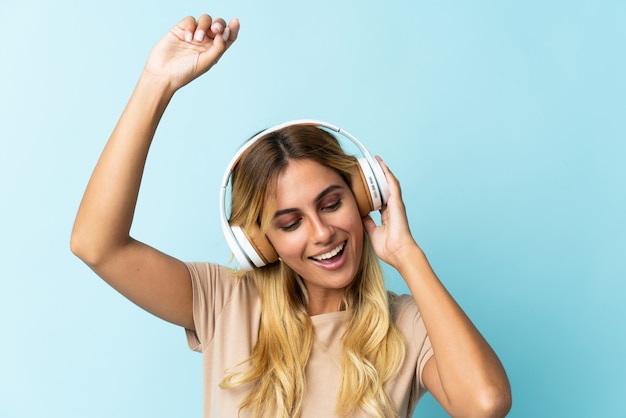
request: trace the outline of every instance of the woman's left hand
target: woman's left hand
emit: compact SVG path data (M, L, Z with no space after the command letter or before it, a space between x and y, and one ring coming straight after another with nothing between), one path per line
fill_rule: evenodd
M397 270L407 285L418 308L431 342L434 356L425 363L421 378L428 390L451 416L506 416L511 406L511 393L506 373L496 354L436 276L424 254L411 235L398 181L385 164L379 159L389 185L390 194L386 205L381 211L381 225L377 226L369 216L362 219L377 256Z
M403 201L399 182L392 172L378 156L377 159L381 165L389 186L389 197L386 203L380 211L381 217L381 225L376 225L374 221L369 215L363 218L363 223L366 231L371 241L376 254L385 262L398 269L400 263L405 259L404 255L407 250L413 250L418 246L413 238L409 226L405 206Z
M214 18L206 13L196 18L189 16L183 19L170 30L153 48L145 65L144 74L157 81L168 85L174 92L206 72L217 63L228 48L234 43L237 38L240 26L239 19L231 19L228 23L222 18Z

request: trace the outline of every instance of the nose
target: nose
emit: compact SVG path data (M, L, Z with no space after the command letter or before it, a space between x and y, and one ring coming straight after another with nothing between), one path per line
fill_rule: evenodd
M313 239L316 244L324 244L329 242L333 239L335 230L333 226L317 215L310 218L310 235Z

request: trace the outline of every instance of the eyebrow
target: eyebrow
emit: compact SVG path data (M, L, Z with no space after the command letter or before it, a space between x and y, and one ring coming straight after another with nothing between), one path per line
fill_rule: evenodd
M318 203L327 195L334 191L339 189L343 189L343 185L335 184L327 187L315 197L314 202ZM286 209L279 210L274 213L273 218L274 219L283 215L299 211L299 209L295 208L288 208Z

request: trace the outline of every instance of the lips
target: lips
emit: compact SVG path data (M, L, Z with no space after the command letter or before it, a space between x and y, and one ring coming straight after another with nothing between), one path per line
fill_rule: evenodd
M320 262L329 260L341 254L345 247L346 243L345 241L341 243L338 246L327 252L326 253L311 257L310 258L316 261L320 261Z

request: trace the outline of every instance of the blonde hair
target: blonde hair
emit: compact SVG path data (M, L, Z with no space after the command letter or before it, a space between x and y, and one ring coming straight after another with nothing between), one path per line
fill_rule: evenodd
M314 331L307 309L307 293L297 274L286 263L278 262L248 272L245 276L255 284L261 298L262 308L258 340L243 372L229 372L220 386L226 389L248 384L251 389L239 408L257 416L300 417L305 390L305 368L313 345ZM392 321L387 293L380 264L366 235L362 258L356 278L344 291L343 302L346 309L346 330L344 334L339 387L336 409L338 415L346 416L360 410L370 416L398 416L384 388L399 371L405 355L404 339ZM310 159L335 170L350 184L350 178L359 168L355 158L344 153L334 135L315 127L298 125L286 128L269 135L257 143L244 154L233 172L231 223L240 225L266 228L269 222L269 214L262 211L275 197L277 177L292 159Z

